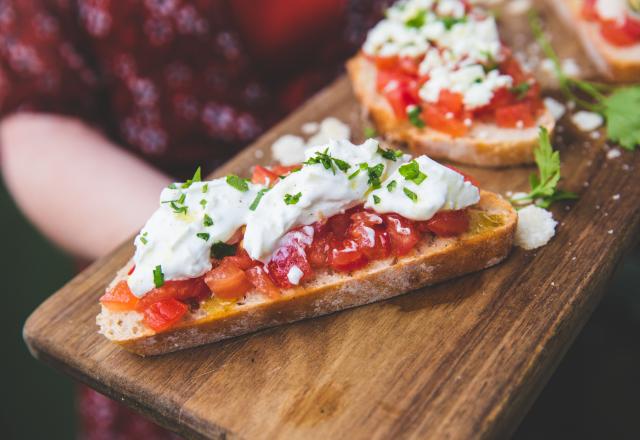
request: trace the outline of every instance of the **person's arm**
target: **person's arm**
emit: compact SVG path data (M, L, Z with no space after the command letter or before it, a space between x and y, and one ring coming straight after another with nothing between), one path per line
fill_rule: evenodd
M68 117L44 114L26 113L8 116L0 122L0 163L6 184L22 211L49 239L76 255L92 259L104 255L138 230L157 206L161 189L170 182L170 178L108 141L101 134L79 121Z

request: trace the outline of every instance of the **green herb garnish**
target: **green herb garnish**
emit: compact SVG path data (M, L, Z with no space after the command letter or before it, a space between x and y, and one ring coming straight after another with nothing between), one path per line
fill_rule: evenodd
M387 190L390 192L393 192L397 185L397 184L396 180L392 180L387 186Z
M207 204L207 200L205 199L201 199L199 203L200 203L204 210L204 208L205 208Z
M198 167L195 172L192 178L188 180L181 185L181 188L189 188L193 182L200 182L201 180L201 167Z
M216 259L221 259L227 256L232 256L236 254L236 246L222 242L223 241L219 241L212 244L211 250L211 256Z
M421 112L422 111L420 107L413 105L415 106L410 106L407 111L407 115L409 120L411 124L419 128L421 128L425 127L425 125L424 121L420 118Z
M188 211L188 207L184 205L180 205L175 202L176 201L171 201L170 204L171 208L173 209L174 213L179 214L186 214Z
M418 197L416 193L412 191L405 187L402 189L406 196L414 202L416 202Z
M209 227L213 225L214 224L213 220L209 215L205 213L204 216L203 223L205 227Z
M195 235L199 238L203 239L204 241L208 241L210 237L210 234L208 233L198 233Z
M373 195L374 204L376 204L376 205L380 203L381 199L377 195Z
M298 203L302 194L301 192L296 193L298 194L293 195L289 194L285 194L284 199L285 204L289 205L293 205Z
M400 157L403 155L403 152L399 150L388 149L386 150L379 147L378 146L377 153L379 154L384 158L395 162Z
M419 166L415 159L410 162L401 166L399 169L399 173L407 180L411 181L417 185L420 185L427 177L427 175L420 171Z
M154 268L153 273L153 279L155 287L158 288L162 287L164 284L164 275L162 271L161 265L159 265Z
M374 167L368 167L368 185L370 185L372 189L376 189L380 188L381 184L380 179L384 171L384 164L376 164Z
M613 85L571 78L564 73L558 56L543 32L540 17L533 10L529 17L532 30L545 55L552 61L561 89L567 98L573 100L580 106L590 111L601 114L605 118L608 140L619 143L624 149L633 150L640 144L640 97L640 85L617 87ZM588 95L588 99L583 99L577 92Z
M425 25L427 12L426 10L419 10L416 14L416 15L408 19L405 23L406 26L412 28L420 28Z
M146 237L148 233L149 232L145 232L141 235L140 240L145 246L148 242L148 241Z
M558 151L554 151L551 145L548 132L546 128L540 126L539 141L539 145L534 151L535 161L538 167L538 174L532 173L529 178L531 190L526 196L511 199L512 204L519 205L534 202L539 206L543 208L548 208L554 201L563 200L576 199L578 196L574 193L557 189L557 186L560 179L560 156Z
M523 82L511 88L510 87L509 91L516 96L517 99L520 100L524 99L524 98L529 90L530 90L531 86L528 82Z
M208 183L205 183L202 188L202 193L207 193L208 191Z
M366 139L370 138L374 138L378 136L376 129L370 126L368 126L363 129L364 138L365 137Z
M455 25L459 23L464 23L468 20L467 19L466 17L455 18L457 17L447 16L449 17L442 17L441 20L447 30L449 30Z
M249 208L251 211L255 211L258 206L260 202L260 201L264 195L269 189L267 188L262 188L257 194L255 198L251 204Z
M227 176L226 179L227 184L228 184L239 191L244 192L248 191L249 190L248 183L247 179L242 178L232 174Z
M335 166L337 166L341 171L346 172L351 166L347 162L340 159L335 158L328 154L328 148L321 152L316 152L314 157L307 160L304 164L310 165L317 164L321 164L325 169L330 170L335 174Z

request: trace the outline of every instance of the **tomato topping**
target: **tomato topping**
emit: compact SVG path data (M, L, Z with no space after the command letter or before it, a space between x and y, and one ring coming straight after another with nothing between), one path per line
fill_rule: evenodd
M640 39L640 19L632 17L627 15L625 20L624 27L627 33L636 39L637 43Z
M290 271L298 269L302 274L299 283L311 276L312 272L311 266L307 258L306 251L312 243L314 234L314 229L310 227L303 227L285 234L280 241L280 246L275 250L267 264L267 270L273 280L277 286L285 288L291 287L294 285L289 278Z
M342 244L332 250L329 259L331 267L337 271L350 271L358 269L366 265L368 260L357 244L354 240L345 240Z
M131 291L127 282L124 280L119 282L102 296L99 301L110 310L115 311L127 311L134 310L139 301L139 300Z
M192 279L166 281L161 287L153 289L140 299L136 307L137 311L142 311L150 305L154 303L168 298L172 298L180 300L186 300L191 298L200 299L209 297L211 293L204 281L202 277Z
M426 125L436 130L446 133L453 137L459 137L465 135L468 131L469 127L466 126L463 121L456 119L453 113L434 105L428 105L423 109L422 116Z
M463 95L459 93L452 92L446 89L440 91L437 105L444 111L451 112L455 115L459 115L463 110L464 105L463 102Z
M621 23L617 20L602 20L601 23L600 31L603 37L610 43L614 45L623 47L633 45L638 42L638 37L633 34L633 27L627 28L628 19Z
M453 166L445 164L444 166L445 166L460 174L464 177L464 181L470 182L472 184L477 187L479 187L480 186L476 179L474 178L470 175L466 173L461 171Z
M240 246L239 245L235 256L228 256L223 258L223 261L226 261L228 263L232 263L239 268L243 270L246 270L254 266L260 264L251 258L248 254L245 249Z
M465 232L469 229L469 217L467 211L463 209L464 210L457 210L439 211L430 219L425 222L428 229L436 235L443 237L449 237L459 235Z
M413 221L407 219L397 214L384 214L384 218L387 225L386 230L389 236L394 255L399 256L409 253L420 240L420 235Z
M271 171L277 175L278 176L286 176L290 174L292 172L301 168L301 165L293 165L289 166L281 165L271 166Z
M143 314L144 316L143 321L146 326L157 332L160 332L174 326L186 313L188 309L187 305L173 298L167 298L152 304L144 310Z
M316 235L312 244L307 253L308 260L312 268L322 268L328 266L330 252L333 247L334 238L333 237L333 233L330 231L322 235Z
M262 266L255 266L245 271L247 277L249 281L256 289L270 298L276 298L280 296L280 291L275 285L269 276L264 270Z
M391 106L396 116L400 119L407 119L406 108L411 105L417 105L420 100L419 95L420 84L415 78L399 72L393 72L382 70L377 71L377 89L387 100Z
M205 282L215 297L223 299L233 300L241 298L248 291L253 287L244 270L237 266L233 260L229 259L233 257L227 257L222 260L220 265L207 273L204 277Z
M382 70L395 70L398 65L398 59L396 56L386 57L378 56L380 57L372 57L373 61L375 64L377 69Z
M581 12L582 16L585 20L590 21L598 20L599 16L595 6L597 0L583 0Z
M258 165L257 164L254 168L253 174L251 180L255 184L270 185L278 181L279 177L275 172L273 172L266 168Z
M532 114L530 106L526 103L521 103L499 108L495 110L496 121L497 125L504 128L513 128L532 127L535 123L535 119Z

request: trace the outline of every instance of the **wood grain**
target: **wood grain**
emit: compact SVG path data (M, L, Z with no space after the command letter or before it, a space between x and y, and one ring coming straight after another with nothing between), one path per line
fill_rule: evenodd
M132 255L132 245L125 244L87 269L46 301L30 316L23 331L26 342L36 357L150 416L163 425L192 438L462 438L491 438L509 435L516 427L602 295L604 286L624 252L636 242L640 228L640 155L624 152L619 159L606 160L604 141L579 139L565 124L562 139L557 141L563 160L564 188L580 193L580 201L552 209L560 224L552 243L532 253L516 249L504 265L372 305L272 329L199 348L154 358L140 359L111 344L96 332L97 299L115 272ZM246 173L251 164L269 162L268 147L281 133L298 133L301 124L331 115L350 122L357 139L362 131L363 119L346 80L342 78L215 173ZM478 178L486 189L501 192L524 189L530 169L484 170L461 167ZM580 58L574 39L562 40L563 53Z

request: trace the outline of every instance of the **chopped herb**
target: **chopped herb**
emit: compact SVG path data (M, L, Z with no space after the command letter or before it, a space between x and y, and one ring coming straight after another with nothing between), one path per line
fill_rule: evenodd
M140 241L145 245L149 242L148 241L145 237L146 234L144 234L140 237Z
M164 284L164 275L162 271L161 265L157 265L153 271L153 276L154 284L156 288L162 287Z
M208 183L205 183L202 188L202 193L207 193L208 191Z
M560 156L558 151L554 151L549 138L549 134L546 128L541 126L539 136L539 146L534 151L535 161L538 167L538 174L532 173L529 179L531 187L531 191L525 196L511 199L512 203L518 205L534 202L539 206L543 208L547 208L554 202L560 200L576 199L577 195L571 192L559 190L557 186L560 179Z
M526 95L529 90L530 90L531 86L528 82L523 82L509 89L511 93L515 95L518 100L523 100Z
M387 190L390 192L393 192L397 185L397 184L396 180L392 180L387 186Z
M384 170L384 164L380 163L373 167L368 167L368 184L374 189L379 189L381 185L380 178Z
M364 128L363 133L365 138L373 138L378 136L376 129L370 126L368 126Z
M205 213L204 216L203 222L204 226L208 227L213 225L214 223L212 219L209 215Z
M181 185L181 188L189 188L193 182L200 182L201 180L201 167L198 167L194 174L194 176L190 179L185 182Z
M285 194L284 199L285 204L290 205L292 205L297 204L302 194L301 192L296 193L298 194L293 195L289 194Z
M177 203L182 204L184 204L186 197L186 193L182 193L180 197L177 199Z
M420 171L419 166L416 160L412 160L412 161L406 164L402 165L399 169L399 173L407 180L411 181L417 185L420 185L427 177L427 175Z
M460 23L464 23L467 21L467 17L462 17L458 18L449 16L441 18L441 20L447 30L449 30L455 25Z
M178 205L175 201L171 201L170 204L171 208L173 209L174 213L179 214L186 214L188 210L188 207L184 205Z
M207 200L206 199L202 199L201 198L200 203L203 208L205 208L207 204Z
M335 174L335 170L334 163L341 171L345 172L351 167L348 163L340 159L335 158L328 154L328 148L321 152L316 152L314 157L307 160L304 164L310 165L317 164L322 164L323 167L328 170L332 170L333 174Z
M259 204L261 199L264 195L269 189L267 188L262 188L257 194L255 198L251 204L249 208L250 210L255 211Z
M221 259L227 256L232 256L236 254L236 245L227 244L221 241L218 241L213 244L211 248L211 256L217 259Z
M413 106L409 106L407 110L407 115L409 120L411 124L419 128L423 128L425 125L424 121L420 118L421 112L422 111L420 107L415 105Z
M414 202L416 202L418 197L416 193L412 191L405 187L404 189L403 187L403 192L404 192L406 196Z
M377 195L373 195L374 204L379 204L381 200Z
M369 168L367 163L361 163L360 165L359 163L358 169L350 175L348 177L349 180L351 180L357 176L361 171L365 171Z
M360 172L361 171L359 167L357 170L350 175L348 176L348 180L351 180L357 176Z
M247 179L242 178L232 174L227 176L226 179L227 184L228 184L239 191L244 192L248 191L249 190L248 183Z
M420 10L416 13L417 14L406 21L405 20L405 24L407 27L414 28L420 28L425 25L427 11L425 10Z
M640 85L618 87L614 85L582 80L567 76L562 69L559 57L544 34L539 16L533 10L530 16L530 25L536 39L547 57L551 60L562 91L566 97L577 103L581 107L600 114L606 119L607 136L609 140L619 143L624 149L633 150L640 145L640 114L637 110L640 105ZM589 99L582 99L586 93Z
M177 189L177 187L175 183L170 183L172 184L168 185L168 188L171 189Z
M378 148L377 153L381 155L384 158L393 161L397 161L397 159L403 155L402 151L398 150L388 149L386 150L379 147Z
M195 235L199 238L203 239L204 241L208 241L210 237L210 234L208 233L198 233Z

